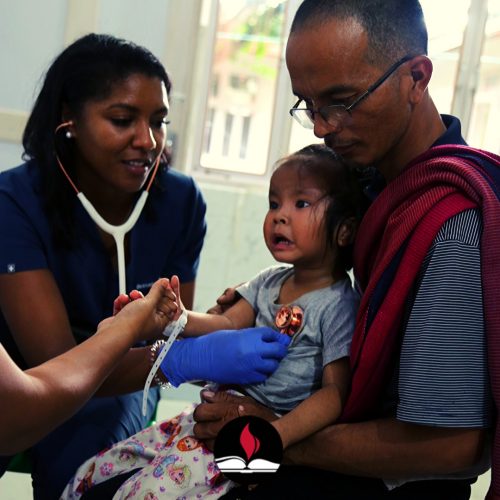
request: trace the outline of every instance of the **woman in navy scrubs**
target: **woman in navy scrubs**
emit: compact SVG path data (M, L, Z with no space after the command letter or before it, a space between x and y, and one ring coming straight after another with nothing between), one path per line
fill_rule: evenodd
M164 152L167 132L168 95L172 84L161 63L146 49L111 37L90 34L67 48L50 67L24 132L23 143L27 163L2 173L0 185L0 305L3 314L0 318L0 341L22 369L35 366L71 348L94 332L100 320L112 314L113 299L118 295L117 252L113 238L98 228L79 202L71 185L57 165L56 153L72 181L107 222L117 225L126 221L147 181L155 161ZM102 393L123 395L93 399L76 415L32 449L34 498L56 498L76 467L87 457L113 442L123 439L143 428L152 416L158 400L158 390L150 391L147 416L141 414L141 392L135 392L143 385L148 366L148 346L130 351L104 385ZM145 293L158 277L180 273L188 284L181 299L192 305L197 266L205 232L205 204L199 190L191 178L169 169L163 164L150 191L149 199L134 228L127 234L125 242L127 290L136 289ZM56 127L65 122L70 124L56 132Z
M83 193L107 224L120 225L128 220L158 161L160 165L143 209L132 230L126 233L124 244L126 289L146 292L159 277L177 274L183 283L182 300L188 309L192 309L197 267L206 229L204 200L193 179L169 168L164 160L171 82L164 68L154 55L142 47L110 36L90 34L76 41L58 56L49 69L24 132L23 141L26 163L0 174L0 342L21 369L37 366L67 351L93 334L102 319L112 314L113 301L119 293L117 248L113 237L99 228L77 198L75 190ZM147 415L143 416L141 410L142 387L149 369L149 347L138 347L128 352L101 388L99 398L94 398L73 417L32 448L34 499L56 499L78 466L88 457L144 428L153 414L158 398L158 390L150 390ZM226 365L225 377L248 364L238 362L230 348L221 350L219 343L212 345L221 354L203 360L192 356L198 375L217 381L217 369ZM231 345L257 369L261 358L259 348L239 349L243 337L227 340L223 337L224 346ZM178 369L188 370L190 355ZM281 349L274 359L279 360L284 354ZM202 354L209 348L204 339ZM245 381L235 374L234 382ZM216 335L207 342L218 342ZM181 379L191 380L189 373ZM264 345L259 336L257 345Z

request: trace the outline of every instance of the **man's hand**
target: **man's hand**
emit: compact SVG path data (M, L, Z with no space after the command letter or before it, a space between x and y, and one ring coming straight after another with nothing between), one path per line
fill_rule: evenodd
M222 314L235 304L241 297L239 295L236 291L237 286L233 288L226 288L223 293L216 301L216 305L207 310L207 314Z
M249 396L238 396L225 391L215 393L205 390L201 392L202 403L198 405L194 412L194 419L197 422L194 427L194 433L197 438L204 441L209 448L213 450L213 442L219 431L225 424L238 417L243 416L257 416L268 421L272 421L278 418L271 410L266 407L261 405Z

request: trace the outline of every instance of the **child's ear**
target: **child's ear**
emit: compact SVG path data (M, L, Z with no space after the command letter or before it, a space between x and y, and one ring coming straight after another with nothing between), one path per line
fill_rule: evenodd
M355 238L357 227L357 223L356 218L352 217L344 220L340 225L337 232L337 245L340 247L345 247L353 243Z

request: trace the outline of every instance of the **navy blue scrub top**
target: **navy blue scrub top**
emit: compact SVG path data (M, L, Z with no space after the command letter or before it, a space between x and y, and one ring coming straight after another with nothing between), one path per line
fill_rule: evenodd
M38 193L40 172L35 161L31 161L20 166L0 173L0 273L10 273L41 269L49 269L53 274L62 295L75 336L79 342L94 332L100 320L112 314L113 301L118 294L118 276L105 249L96 226L79 202L75 202L75 222L76 244L70 249L55 247L52 231L43 206L43 201ZM163 189L152 187L146 206L129 236L130 248L126 270L127 290L137 289L145 293L159 277L170 277L176 273L182 282L192 281L195 277L206 228L205 217L206 205L200 192L192 178L172 170L157 174ZM8 329L4 317L0 314L0 342L19 365L25 367Z

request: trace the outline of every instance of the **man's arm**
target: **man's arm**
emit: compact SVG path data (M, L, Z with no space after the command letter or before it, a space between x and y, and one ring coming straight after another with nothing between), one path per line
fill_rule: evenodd
M481 457L486 436L486 431L479 429L461 429L430 427L404 423L392 418L356 423L332 425L286 450L285 458L288 463L326 469L346 474L393 479L453 473L465 470L478 462Z
M415 425L398 421L394 418L389 418L357 423L332 425L287 449L284 456L285 463L314 467L348 474L361 476L406 479L410 477L452 473L464 470L477 463L482 455L487 432L480 429L458 429ZM194 414L195 420L194 432L197 438L204 440L210 446L220 430L226 423L239 416L248 415L258 416L272 422L278 418L272 411L256 402L252 398L236 396L224 392L214 393L202 391L202 398L205 402L197 407Z

